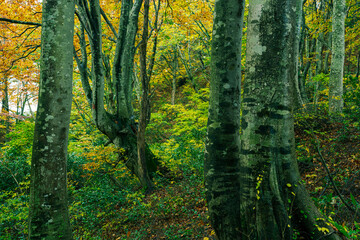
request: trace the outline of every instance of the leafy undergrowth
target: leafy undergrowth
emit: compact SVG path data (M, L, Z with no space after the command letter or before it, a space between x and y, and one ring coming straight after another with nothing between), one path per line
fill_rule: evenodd
M360 173L360 127L358 121L351 121L344 119L341 123L330 121L326 114L314 116L306 115L298 116L295 128L297 147L297 155L301 174L303 179L306 183L308 189L316 204L326 217L328 216L335 229L348 239L360 239ZM332 184L334 183L338 191L338 193ZM330 177L326 169L329 169Z
M215 239L214 230L210 227L206 208L202 169L205 128L204 119L192 114L185 115L189 118L186 122L176 121L179 115L182 119L187 109L182 112L166 111L173 107L169 106L164 111L158 113L156 121L160 122L168 118L167 113L173 115L173 123L181 128L170 128L160 143L152 143L152 150L162 158L167 168L171 170L168 176L155 175L155 189L150 193L146 193L140 188L138 183L122 164L113 164L118 159L109 154L115 151L111 145L104 147L105 140L94 132L79 134L80 129L73 127L74 136L88 136L69 143L69 176L70 215L75 239ZM360 239L359 215L360 177L360 128L357 120L345 120L340 123L332 123L325 115L302 114L297 116L295 125L298 160L302 176L316 204L325 215L331 218L332 225L345 239ZM29 162L31 155L32 124L26 124L13 131L13 140L4 147L0 167L0 175L2 186L0 197L0 239L26 239L29 192ZM347 208L335 191L321 161L323 157L333 179L343 198L351 208L356 209L356 214ZM149 127L154 134L156 129ZM207 107L202 105L201 111ZM95 134L90 138L89 133Z
M186 165L192 165L191 170L181 165L177 167L183 170L174 171L175 177L171 179L167 177L157 177L155 181L156 189L150 194L146 195L139 189L130 191L124 195L124 201L116 203L111 209L111 219L109 213L103 213L106 220L95 229L98 229L88 235L89 239L110 239L214 239L214 232L210 226L207 216L207 209L205 204L201 162L200 156L195 163L186 161ZM360 151L360 132L358 126L354 123L349 122L341 123L332 123L324 117L314 117L309 118L302 116L296 124L297 152L301 173L316 204L323 213L328 216L333 226L346 239L358 239L360 234L358 222L359 215L355 214L346 208L332 186L318 152L318 148L330 171L333 179L343 197L352 208L359 209L360 183ZM84 239L87 230L77 232L78 239ZM308 121L315 126L301 126L301 121ZM177 159L169 159L169 163L173 168ZM180 149L181 154L175 156L180 157L188 156ZM194 169L195 164L200 165Z
M114 210L120 220L121 221L108 223L111 227L102 233L102 238L111 239L202 239L206 236L214 235L208 221L204 197L204 191L201 182L198 181L198 177L190 177L187 179L160 183L156 182L157 185L165 184L163 187L159 188L147 196L140 194L123 209L119 205ZM135 216L129 218L128 211L129 207Z

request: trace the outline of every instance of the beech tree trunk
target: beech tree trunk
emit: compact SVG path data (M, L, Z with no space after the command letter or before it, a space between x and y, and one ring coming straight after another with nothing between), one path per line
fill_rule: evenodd
M145 133L148 121L147 117L149 116L150 107L149 90L149 78L147 72L147 65L146 61L147 49L147 45L149 17L149 0L144 0L144 21L142 38L140 48L140 76L142 84L142 92L140 104L140 111L139 124L137 138L138 161L139 169L140 180L142 185L148 189L146 190L151 190L153 186L148 173L146 159L146 152Z
M344 103L343 102L343 75L344 69L345 47L345 27L346 5L345 0L334 0L333 12L332 27L332 54L330 75L329 84L329 113L330 115L342 113Z
M296 76L296 68L294 59L297 49L293 47L296 40L296 17L298 6L298 1L290 0L264 0L262 1L251 1L249 9L248 26L246 74L244 90L242 117L242 128L240 162L240 210L241 222L239 229L242 239L293 239L295 229L306 239L340 239L324 219L316 208L301 181L296 161L292 112L294 107L292 99L294 94L293 84ZM319 228L326 228L326 232L321 232Z
M303 11L303 5L301 1L298 1L297 5L296 18L295 28L296 28L295 38L293 46L296 51L294 52L297 54L293 54L293 59L291 60L295 62L296 70L295 68L296 74L295 72L296 75L293 88L294 88L294 108L297 109L304 109L306 106L306 99L303 98L305 89L301 88L300 67L301 63L299 60L300 56L303 52L303 44L304 46L303 39L304 32Z
M88 66L85 36L83 32L81 35L81 60L76 54L75 56L81 77L83 88L92 112L93 120L99 130L107 136L117 147L125 149L125 164L139 179L141 183L146 182L141 173L144 166L139 165L137 146L137 128L132 106L132 96L133 84L132 84L135 49L135 39L138 27L138 17L143 0L123 0L121 3L121 12L119 28L117 33L112 27L116 40L116 44L115 53L113 61L105 61L108 63L113 62L112 74L107 73L108 82L113 83L113 86L107 86L114 88L115 97L110 110L105 109L104 98L105 77L104 60L104 56L102 48L102 31L101 16L106 16L104 12L101 10L99 0L89 0L87 1L78 1L77 4L79 12L78 16L80 20L82 27L89 36L90 42L92 60L91 65L91 76L88 76ZM158 160L151 152L146 144L146 159L147 167L145 167L150 174L157 170ZM92 87L89 82L89 77L92 81Z
M210 101L206 143L205 160L204 168L206 195L211 223L219 239L226 239L233 240L241 238L240 227L240 193L239 176L242 172L239 168L240 138L239 134L240 126L240 105L241 71L241 43L243 22L244 4L243 0L219 0L215 2L215 10L213 28L211 63Z
M67 150L72 94L73 50L74 4L73 0L43 0L41 45L42 49L40 71L40 82L38 106L35 127L31 168L31 179L29 225L29 239L45 239L49 240L66 239L72 239L68 210L67 187Z

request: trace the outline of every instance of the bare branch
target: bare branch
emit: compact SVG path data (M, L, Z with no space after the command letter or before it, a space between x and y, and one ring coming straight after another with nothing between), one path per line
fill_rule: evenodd
M27 58L30 54L34 53L37 49L41 47L41 45L35 45L28 48L28 50L26 51L24 51L23 55L20 57L12 61L11 64L9 68L5 70L0 72L0 73L4 73L10 71L11 69L18 60L19 62L19 60ZM28 51L29 49L33 49L30 51Z
M103 10L104 9L100 8L101 14L104 19L112 31L116 38L118 38L118 35L114 27L108 18L106 14Z
M39 23L34 22L22 21L16 20L5 18L0 18L0 21L3 22L7 22L17 24L30 25L41 26L41 24Z
M29 35L36 29L40 26L36 26L34 27L28 27L22 32L16 36L11 37L14 38L12 39L18 38L25 34L27 31L32 29L31 33Z

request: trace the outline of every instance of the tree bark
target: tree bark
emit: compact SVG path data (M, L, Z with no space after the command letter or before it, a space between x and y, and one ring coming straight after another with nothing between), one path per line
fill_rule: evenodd
M176 69L172 77L171 86L172 86L171 97L171 105L175 105L176 95L176 88L177 72L177 59L174 63L175 66L173 67Z
M305 102L303 98L304 93L302 93L302 90L305 90L300 87L300 63L299 58L303 51L302 50L304 29L303 16L303 5L301 1L298 1L297 5L296 6L296 23L295 28L296 30L294 44L293 46L296 51L294 52L297 54L293 54L293 58L292 61L294 61L296 65L295 74L296 75L294 83L294 108L297 109L303 109L306 107Z
M360 53L359 51L357 58L357 66L356 77L357 79L360 75Z
M144 21L142 38L140 48L140 76L142 84L142 94L140 104L140 111L139 124L137 136L138 163L139 167L139 173L140 179L142 186L148 190L151 190L153 186L148 173L146 159L146 152L145 133L148 121L147 120L148 114L150 110L149 97L149 80L147 72L147 66L146 62L148 34L149 14L149 0L144 0Z
M322 50L323 46L322 42L324 41L324 35L323 33L319 33L319 35L317 39L316 40L316 50L315 54L316 66L316 70L315 75L317 75L321 73L322 71ZM317 84L319 84L318 82Z
M62 239L72 239L68 210L67 187L67 150L72 94L73 51L74 1L70 0L48 0L43 2L42 21L42 49L40 71L39 99L35 127L31 168L31 179L29 225L29 239L47 239L51 240Z
M75 56L80 73L84 92L87 97L92 113L93 120L99 130L107 136L117 147L125 149L126 160L124 159L126 166L141 180L137 151L137 130L132 105L132 89L133 65L135 50L135 39L137 31L138 17L143 0L137 0L134 2L130 0L125 0L121 2L121 13L116 46L113 62L111 79L113 84L114 91L115 95L115 103L111 103L117 110L109 112L105 109L104 102L105 72L104 74L102 43L101 12L99 0L89 0L89 4L84 4L84 1L78 1L79 18L83 29L89 35L92 59L91 66L92 71L91 74L92 86L90 86L88 73L88 67L85 37L81 36L81 49L82 60L76 54ZM157 170L158 160L151 152L146 144L147 169L151 174Z
M244 6L245 1L233 0L220 0L215 2L215 12L214 16L211 61L210 101L206 143L205 160L204 168L206 195L211 223L219 239L227 239L231 240L240 239L240 211L239 176L241 172L239 168L240 126L240 105L241 71L241 43L243 22Z
M312 78L311 61L309 60L308 61L305 66L304 64L303 66L302 73L300 76L300 81L299 83L300 87L300 91L302 95L302 98L306 104L307 103L309 102L308 96L308 93L306 89L306 79L309 74L309 80L310 82ZM315 51L315 39L311 40L310 39L309 35L308 38L305 42L305 51L306 59L310 59L311 53Z
M1 112L5 114L4 119L5 120L1 120L1 124L5 125L5 131L0 133L3 135L0 139L0 143L6 142L7 140L7 139L6 135L9 133L10 129L9 109L9 97L8 86L9 84L8 77L9 76L5 75L3 84L4 84L3 92L2 107Z
M240 210L241 222L240 226L241 239L293 239L295 228L306 239L339 239L315 207L301 182L296 160L292 111L293 111L293 83L296 77L296 67L294 59L297 49L293 47L296 40L296 18L298 1L286 0L265 0L250 2L248 22L246 74L243 102L240 165L241 172L240 179ZM319 227L325 227L331 234L327 235L319 230Z
M334 0L333 12L332 27L333 27L332 34L332 55L330 76L329 83L329 114L332 115L341 114L343 109L343 76L344 68L345 46L345 25L346 9L346 5L345 0Z
M331 50L331 49L328 48L330 47L327 47L326 53L324 59L324 72L325 74L329 74L329 58ZM331 45L331 33L328 33L327 38L327 46L332 46Z

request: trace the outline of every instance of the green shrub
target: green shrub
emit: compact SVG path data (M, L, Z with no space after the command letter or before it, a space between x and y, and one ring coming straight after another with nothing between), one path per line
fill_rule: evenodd
M4 240L7 239L11 240L16 239L27 239L28 224L27 222L28 212L28 208L29 196L27 195L19 194L15 192L7 191L9 192L2 191L0 194L0 239Z
M29 177L30 171L30 165L33 139L34 123L25 121L17 124L13 130L7 135L7 139L11 139L1 148L2 154L0 157L0 189L5 191L12 190L18 187L20 183L26 181L26 178Z

